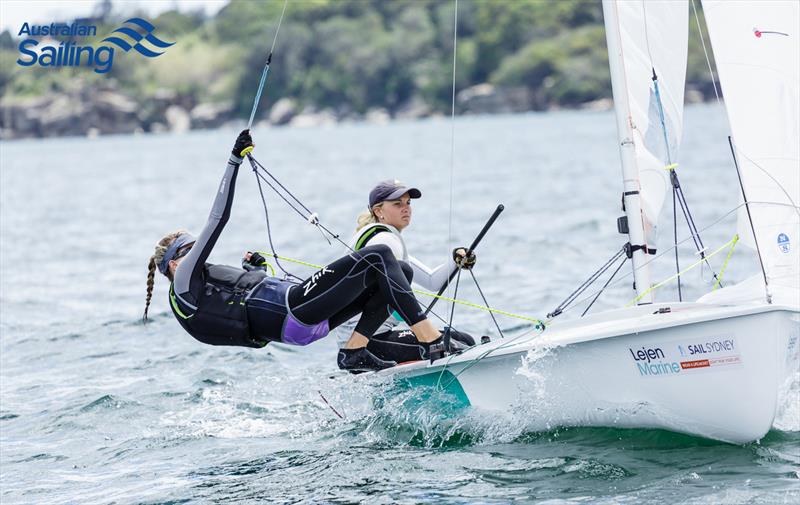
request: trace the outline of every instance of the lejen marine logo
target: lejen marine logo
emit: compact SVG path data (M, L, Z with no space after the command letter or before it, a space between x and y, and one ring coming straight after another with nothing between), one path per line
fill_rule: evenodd
M101 45L94 47L90 45L81 45L71 39L97 36L97 26L75 22L70 25L59 23L52 23L48 25L32 25L24 23L17 36L29 36L19 43L20 58L16 61L18 65L28 67L36 65L43 67L72 67L83 66L94 67L94 72L102 74L109 72L113 66L115 51L115 46L127 53L132 49L149 59L162 55L165 49L175 44L175 42L167 42L154 35L155 26L141 18L131 18L101 41ZM61 41L56 40L52 37L67 37L71 40Z

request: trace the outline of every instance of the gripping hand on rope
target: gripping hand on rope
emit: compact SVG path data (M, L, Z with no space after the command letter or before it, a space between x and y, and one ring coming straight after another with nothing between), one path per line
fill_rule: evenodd
M255 145L250 134L250 129L246 129L241 132L237 138L234 146L231 153L235 156L242 158L248 154L254 149Z
M470 251L463 247L459 247L453 251L453 258L455 263L459 268L467 270L471 270L477 261L475 253L472 251Z

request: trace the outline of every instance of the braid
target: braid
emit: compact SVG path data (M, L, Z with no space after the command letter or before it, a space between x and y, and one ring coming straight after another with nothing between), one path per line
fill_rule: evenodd
M147 287L146 304L144 311L143 318L143 322L147 323L148 319L148 311L152 296L152 293L154 285L155 273L156 269L155 254L150 259L148 267Z
M163 260L167 250L174 240L180 235L188 232L182 229L164 236L156 245L154 254L150 258L148 268L146 305L143 316L143 321L147 323L148 317L148 311L152 296L156 269L158 264ZM166 276L172 281L171 273L167 272Z

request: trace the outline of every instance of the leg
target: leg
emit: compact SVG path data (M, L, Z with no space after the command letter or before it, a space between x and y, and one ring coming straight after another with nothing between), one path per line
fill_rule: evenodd
M317 272L300 285L292 288L288 297L289 306L294 316L305 324L315 324L330 318L349 307L366 291L377 287L375 298L383 298L381 302L365 303L376 309L359 322L361 333L368 334L368 330L374 331L386 317L385 305L391 306L411 327L420 330L423 337L430 338L431 328L438 337L438 333L426 319L399 264L387 246L379 245L368 247L360 251L341 258ZM377 327L374 320L378 320Z

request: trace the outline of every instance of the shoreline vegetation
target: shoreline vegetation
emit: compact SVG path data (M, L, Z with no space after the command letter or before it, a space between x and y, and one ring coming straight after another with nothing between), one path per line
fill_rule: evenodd
M180 131L241 124L249 113L283 1L233 0L212 17L198 12L169 11L149 19L158 37L176 43L155 59L117 50L112 71L99 75L90 67L43 67L18 65L19 43L29 35L6 31L0 34L0 139ZM386 122L451 114L454 2L437 0L304 0L289 2L277 43L265 91L255 121L274 125L315 126L347 121ZM456 79L456 115L575 109L606 110L613 105L600 0L463 0L459 1ZM686 102L700 102L714 98L714 90L697 28L691 16ZM118 15L111 0L104 0L89 19L53 20L68 25L76 22L97 26L98 37L39 36L54 45L71 41L96 45L130 16Z

